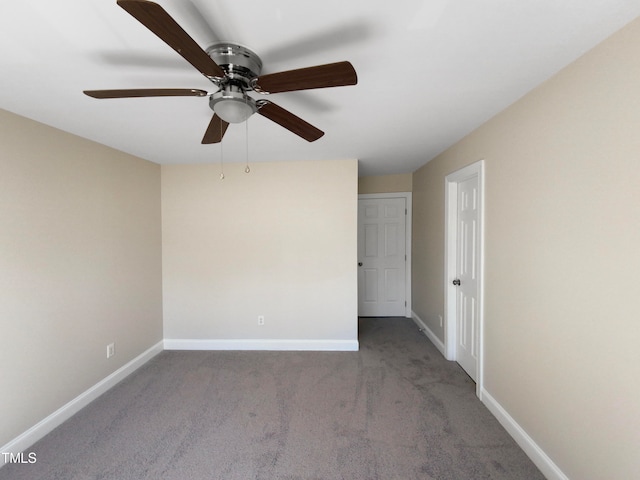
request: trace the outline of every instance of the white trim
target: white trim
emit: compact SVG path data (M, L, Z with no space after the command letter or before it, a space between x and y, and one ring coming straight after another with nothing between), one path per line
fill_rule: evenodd
M527 455L540 470L548 480L570 480L553 461L527 433L487 391L483 390L481 398L484 404Z
M24 451L64 422L101 395L138 369L163 350L163 343L159 342L72 400L51 414L5 445L0 448L0 452L10 452L16 454Z
M359 340L323 340L301 339L164 339L164 350L241 350L264 351L358 351L359 347Z
M479 199L479 247L480 251L478 285L478 355L476 373L476 395L482 400L484 373L484 254L485 195L484 160L480 160L447 175L445 179L445 281L445 359L456 360L456 288L451 284L456 274L456 243L457 239L455 234L457 227L457 184L466 179L478 176Z
M428 338L440 352L444 357L445 353L445 345L420 317L416 313L412 311L412 317L414 321L419 328Z
M405 318L412 318L412 290L411 286L412 274L411 270L412 260L412 251L411 247L412 243L412 192L397 192L395 193L384 193L358 194L358 199L372 199L395 198L404 198L407 211L405 226L405 251L407 258L405 272L405 298L406 302L405 313Z

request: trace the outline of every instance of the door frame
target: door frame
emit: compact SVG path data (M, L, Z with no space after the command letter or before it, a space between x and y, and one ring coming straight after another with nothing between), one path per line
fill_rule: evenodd
M404 198L407 211L405 225L405 253L407 257L405 268L405 301L406 299L405 314L405 318L411 318L411 307L412 303L411 298L411 261L412 257L411 252L412 218L412 192L399 192L395 193L384 193L358 194L358 200L363 199L379 199L400 198Z
M457 301L456 288L452 283L457 273L457 223L458 201L458 183L473 177L477 175L478 181L479 236L478 283L478 351L476 375L476 395L482 400L484 365L484 237L485 211L485 170L484 159L476 162L449 174L445 178L445 276L444 280L445 302L445 357L449 360L456 361L457 319Z

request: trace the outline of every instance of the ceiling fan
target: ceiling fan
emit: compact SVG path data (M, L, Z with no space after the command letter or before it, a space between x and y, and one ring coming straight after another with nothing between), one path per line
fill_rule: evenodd
M253 91L261 94L265 94L331 87L353 85L357 84L357 76L352 64L346 61L262 75L262 62L256 53L245 47L232 43L217 43L204 50L190 37L160 5L147 0L117 0L117 4L164 41L215 85L218 89L212 94L200 89L180 89L174 88L99 90L84 90L85 94L97 99L117 98L179 96L209 97L209 104L214 113L202 140L203 144L220 143L229 124L243 122L256 112L278 124L310 142L317 140L324 135L322 131L283 108L268 100L252 98L247 92Z

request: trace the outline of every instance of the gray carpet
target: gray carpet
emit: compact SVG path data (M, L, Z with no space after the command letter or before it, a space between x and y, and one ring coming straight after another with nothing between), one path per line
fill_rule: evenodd
M27 450L37 454L36 464L8 464L0 469L0 480L176 479L265 480L365 479L478 480L482 479L529 480L545 478L474 395L475 385L456 364L445 360L409 319L360 319L360 352L164 352Z

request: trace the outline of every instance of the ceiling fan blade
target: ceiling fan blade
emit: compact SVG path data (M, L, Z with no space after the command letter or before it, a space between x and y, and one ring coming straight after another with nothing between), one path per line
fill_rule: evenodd
M207 91L196 89L114 89L110 90L86 90L82 92L91 97L100 99L117 98L153 97L178 96L197 96L199 97L208 95Z
M209 124L201 143L204 144L219 143L222 139L229 125L230 124L223 120L215 113Z
M308 141L312 142L323 136L324 132L320 130L283 108L269 101L260 101L259 106L258 113L287 129Z
M117 4L125 10L165 42L203 74L208 77L224 77L225 73L209 56L175 21L161 6L153 2L145 0L118 0Z
M345 61L329 64L321 65L276 73L263 75L258 78L255 87L256 91L264 93L276 93L300 90L353 85L357 84L357 75L354 68L350 62Z

